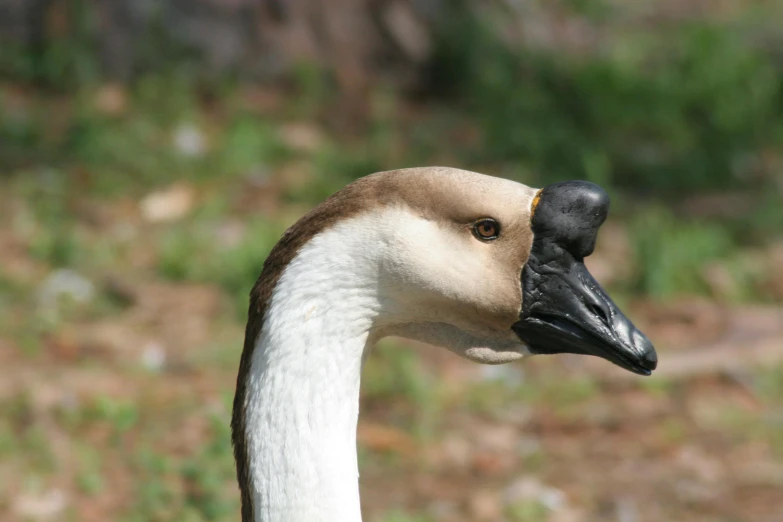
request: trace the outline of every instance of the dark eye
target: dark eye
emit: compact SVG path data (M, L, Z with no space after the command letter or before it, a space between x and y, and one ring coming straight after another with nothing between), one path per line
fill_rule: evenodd
M500 230L500 225L493 219L489 218L485 218L477 221L473 226L474 233L479 239L486 240L493 240L498 237Z

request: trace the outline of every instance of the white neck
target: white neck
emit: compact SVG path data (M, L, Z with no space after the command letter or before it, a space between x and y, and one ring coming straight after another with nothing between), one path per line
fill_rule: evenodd
M361 367L367 348L384 335L399 335L447 347L477 362L502 363L521 358L527 351L510 330L489 321L482 326L480 309L492 308L474 298L486 294L486 282L474 276L493 264L485 249L475 249L470 236L401 208L389 207L343 220L308 240L284 270L272 291L244 380L244 451L250 480L242 485L249 489L256 522L361 522L356 445ZM518 271L508 278L516 285ZM497 284L491 295L503 293Z
M276 286L254 351L247 383L246 434L250 474L252 479L255 520L269 522L361 522L356 445L361 367L374 319L380 307L377 291L377 267L372 250L360 237L331 230L310 240L285 270Z

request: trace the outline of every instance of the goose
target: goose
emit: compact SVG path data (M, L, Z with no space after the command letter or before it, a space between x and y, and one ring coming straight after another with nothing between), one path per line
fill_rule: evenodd
M324 201L287 230L270 253L251 292L244 346L240 361L231 424L243 522L361 522L356 444L361 368L373 345L384 336L397 336L444 347L471 361L487 364L509 363L536 354L574 353L598 356L639 375L649 375L658 362L652 342L628 320L587 270L582 260L591 254L609 207L608 193L588 181L570 181L551 184L539 190L509 180L453 168L425 167L382 172L358 179Z

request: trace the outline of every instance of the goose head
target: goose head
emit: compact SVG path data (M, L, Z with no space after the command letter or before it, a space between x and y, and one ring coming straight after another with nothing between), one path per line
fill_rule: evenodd
M572 353L598 356L637 374L649 375L658 362L652 342L627 318L585 267L584 260L594 251L599 229L609 213L609 196L596 184L584 181L556 183L538 190L510 181L452 169L435 169L414 174L406 170L380 181L396 181L394 186L385 186L381 192L403 211L385 215L386 222L375 226L381 237L380 286L384 289L382 310L374 332L376 336L397 335L445 347L475 362L492 364L507 363L532 354Z
M584 258L591 254L609 206L608 194L592 183L575 181L550 185L539 190L511 181L455 169L431 167L379 173L357 180L325 201L291 227L271 251L251 295L248 322L234 400L232 431L244 520L317 521L360 521L355 440L362 361L375 341L390 334L443 346L472 361L493 364L511 362L533 354L577 353L598 356L638 374L649 375L658 362L652 344L617 307L584 266Z

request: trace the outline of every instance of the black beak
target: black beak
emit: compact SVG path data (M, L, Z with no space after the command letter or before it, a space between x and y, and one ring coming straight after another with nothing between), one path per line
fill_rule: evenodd
M657 365L657 356L651 341L633 325L618 308L588 271L582 260L593 252L598 229L608 214L609 196L599 187L591 183L574 181L549 185L540 192L535 201L531 223L534 233L534 239L529 259L522 271L523 308L519 320L512 328L527 345L532 353L573 353L599 356L637 374L650 375Z

